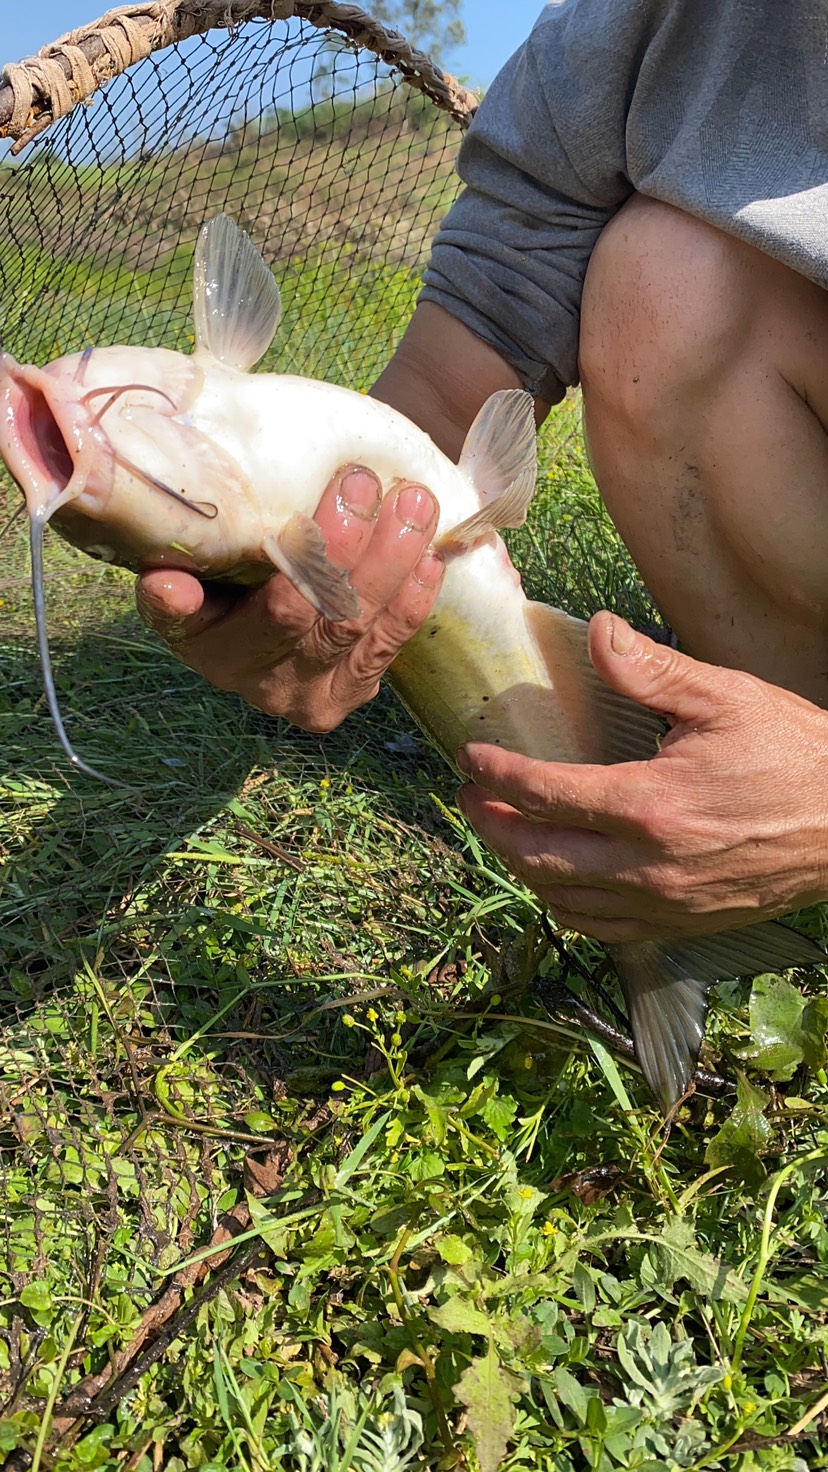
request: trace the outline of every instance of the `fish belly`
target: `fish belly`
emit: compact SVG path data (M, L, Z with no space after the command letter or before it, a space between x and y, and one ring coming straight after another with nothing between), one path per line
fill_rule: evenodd
M578 742L578 731L584 724L585 692L579 689L565 668L559 669L563 689L557 688L555 674L527 619L530 606L500 539L450 559L438 599L428 619L398 655L388 673L388 680L420 726L453 766L459 746L471 740L484 741L538 759L580 762L587 759Z

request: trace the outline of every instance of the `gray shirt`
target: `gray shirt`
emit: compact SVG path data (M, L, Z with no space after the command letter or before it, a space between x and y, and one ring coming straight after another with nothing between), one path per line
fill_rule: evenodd
M441 304L502 354L533 393L553 402L576 380L580 297L588 260L603 226L634 191L670 203L753 245L828 288L828 3L824 0L549 0L530 36L493 83L460 150L459 171L466 187L437 234L422 296Z

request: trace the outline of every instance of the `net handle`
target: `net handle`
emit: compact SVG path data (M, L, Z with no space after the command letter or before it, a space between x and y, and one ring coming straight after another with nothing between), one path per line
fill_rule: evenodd
M214 28L232 28L255 18L275 22L296 16L319 28L339 31L357 48L371 52L401 74L407 83L428 97L465 129L473 116L479 99L449 74L442 71L427 54L411 46L400 33L381 24L356 5L335 0L140 0L109 10L101 19L69 32L25 61L4 66L0 88L0 137L16 139L12 153L19 153L33 138L88 99L109 80L154 52Z

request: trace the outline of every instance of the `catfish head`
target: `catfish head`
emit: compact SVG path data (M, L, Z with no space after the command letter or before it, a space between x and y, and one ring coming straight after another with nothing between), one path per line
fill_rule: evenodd
M204 371L196 359L169 350L115 346L60 358L44 368L18 364L8 353L0 353L0 453L23 491L31 524L51 522L61 536L91 556L138 571L168 566L237 582L261 582L273 571L262 551L256 503L246 476L223 448L188 422L188 413L203 386Z
M246 452L243 438L231 436L231 450L221 443L221 423L237 414L238 399L226 391L263 358L278 328L281 312L279 290L266 264L247 236L229 219L221 215L203 227L196 249L194 277L195 352L190 356L162 348L119 346L89 348L40 368L21 364L0 350L0 455L23 491L29 516L34 604L38 645L50 712L66 754L76 767L98 777L102 775L82 762L71 747L58 709L48 648L43 577L43 533L49 521L64 538L88 554L136 571L171 568L236 584L259 585L279 569L324 617L340 620L358 615L360 605L344 571L328 562L324 539L312 518L264 495L236 460ZM218 408L204 413L204 399Z

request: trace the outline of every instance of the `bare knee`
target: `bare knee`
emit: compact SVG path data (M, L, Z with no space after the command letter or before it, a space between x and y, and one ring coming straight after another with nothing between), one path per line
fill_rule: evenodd
M591 260L583 293L580 340L580 368L585 397L604 404L633 428L639 423L652 427L673 403L686 405L696 393L708 391L745 350L755 325L754 304L759 295L763 257L731 237L669 205L634 195L603 231Z

